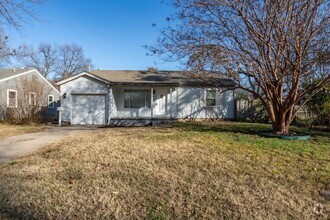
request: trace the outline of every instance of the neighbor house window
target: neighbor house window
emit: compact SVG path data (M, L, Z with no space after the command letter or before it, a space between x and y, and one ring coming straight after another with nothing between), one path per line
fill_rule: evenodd
M124 108L150 108L151 106L151 90L133 89L127 89L125 90L124 91Z
M48 95L48 108L54 108L54 95Z
M17 106L17 91L15 90L7 90L7 107L14 108L18 107Z
M207 90L206 93L206 106L210 107L215 106L216 106L216 90L212 89L213 90Z
M29 104L33 106L36 105L36 93L34 92L30 92L29 97Z

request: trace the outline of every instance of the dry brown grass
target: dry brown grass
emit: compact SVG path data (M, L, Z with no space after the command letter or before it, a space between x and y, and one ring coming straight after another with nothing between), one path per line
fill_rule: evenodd
M0 217L5 218L69 219L236 219L308 219L329 217L329 203L318 195L318 189L324 186L324 182L330 180L328 176L319 176L329 174L329 150L325 151L323 157L313 158L288 151L275 149L266 146L259 148L253 145L257 140L266 140L255 135L247 135L244 144L238 146L234 133L218 132L197 132L178 129L150 128L112 128L69 138L45 148L36 153L12 162L0 168ZM317 215L313 208L320 202L324 207L321 215Z
M36 132L44 130L45 128L44 126L36 125L17 125L5 123L0 123L0 140L8 137L22 134L27 133Z

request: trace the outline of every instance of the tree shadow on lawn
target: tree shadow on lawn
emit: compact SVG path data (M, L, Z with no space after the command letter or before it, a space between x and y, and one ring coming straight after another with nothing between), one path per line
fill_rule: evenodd
M237 133L250 134L254 135L259 133L262 132L267 132L271 131L271 127L269 125L265 124L256 124L240 123L230 122L232 123L225 122L227 123L207 122L179 122L174 124L175 127L178 128L182 129L186 131L208 132L228 132Z
M173 125L177 128L182 129L186 131L209 132L225 132L238 133L252 135L259 135L264 132L272 132L272 128L270 124L245 123L229 122L178 122ZM325 132L323 131L300 128L293 126L289 130L299 134L306 135L310 135L314 137L319 136L324 137L330 140L330 132Z
M0 219L37 219L35 213L33 213L33 211L32 207L26 207L25 204L20 203L20 199L16 198L13 194L19 193L22 189L22 186L20 185L22 176L18 174L14 175L11 175L10 179L13 180L11 183L8 183L0 182L0 199L1 197L0 206ZM37 176L35 175L31 175L30 178L37 178ZM15 189L15 193L12 192L13 189ZM11 164L11 162L7 164ZM30 205L32 205L32 201Z

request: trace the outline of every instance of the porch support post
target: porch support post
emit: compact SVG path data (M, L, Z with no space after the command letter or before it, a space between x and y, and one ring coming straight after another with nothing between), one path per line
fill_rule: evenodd
M61 109L58 109L58 115L59 113L58 122L58 126L61 126L61 119L62 121L61 117L62 113Z
M110 125L112 110L112 95L113 97L112 90L112 86L111 88L108 84L108 92L107 96L108 102L107 114L108 112L107 124Z
M173 107L173 103L172 99L173 101L172 97L172 93L173 89L171 86L170 91L170 110L169 108L170 112L170 118L172 118Z
M150 103L151 110L151 117L152 119L154 115L153 112L153 94L154 90L155 89L151 88L151 97L150 95L151 99L151 105Z

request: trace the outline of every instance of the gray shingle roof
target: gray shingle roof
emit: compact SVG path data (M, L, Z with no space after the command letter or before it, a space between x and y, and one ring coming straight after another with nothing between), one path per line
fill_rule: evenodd
M198 73L193 76L191 72L175 71L150 71L128 70L96 70L89 72L96 76L106 80L113 84L126 85L168 85L179 86L177 85L186 86L211 86L209 87L221 86L230 87L235 86L235 82L227 77L220 74L208 74L207 76L203 75L198 76Z
M13 68L11 69L0 69L0 80L8 78L12 76L14 76L22 73L25 72L29 71L31 69L23 68Z

